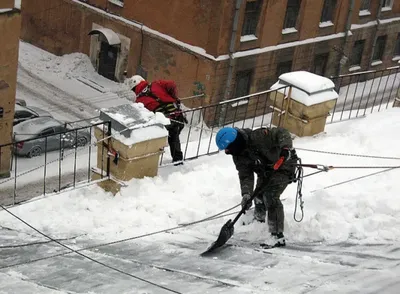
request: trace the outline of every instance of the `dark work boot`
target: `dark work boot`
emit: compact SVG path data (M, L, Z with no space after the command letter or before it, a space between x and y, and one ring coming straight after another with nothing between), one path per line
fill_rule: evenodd
M286 245L285 238L282 232L280 233L271 233L271 235L272 239L268 240L264 243L261 243L260 246L265 249L281 247L285 247Z
M286 246L285 238L282 232L275 234L270 234L274 237L275 241L275 245L274 243L273 247L282 247Z

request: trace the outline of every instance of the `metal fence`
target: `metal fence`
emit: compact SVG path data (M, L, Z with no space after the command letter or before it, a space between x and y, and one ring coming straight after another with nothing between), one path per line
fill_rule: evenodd
M264 126L271 126L272 122L272 110L275 108L283 109L283 105L277 105L283 103L283 98L281 102L277 99L278 95L288 95L290 87L287 86L272 90L265 91L225 101L219 103L191 109L184 112L188 120L188 124L186 124L181 134L181 144L184 160L192 160L204 155L210 155L218 152L215 142L215 134L221 127L228 126L243 128L258 128ZM171 156L166 151L161 158L160 165L168 165L171 161ZM274 123L280 125L280 119Z
M0 179L0 204L5 205L15 205L37 196L58 192L69 187L73 188L92 181L92 169L97 163L97 151L95 147L98 143L94 135L95 128L102 129L105 135L111 130L110 122L102 122L78 127L71 123L66 124L63 131L54 130L54 134L40 135L22 134L26 139L14 141L8 144L0 145L0 171L4 177ZM106 177L109 173L109 163L101 164L99 174L100 178ZM101 155L102 160L111 160L105 156Z
M330 123L364 116L369 113L380 111L389 107L396 97L400 84L399 73L400 67L397 66L383 70L362 72L334 77L330 78L335 84L339 97L330 117L326 123Z

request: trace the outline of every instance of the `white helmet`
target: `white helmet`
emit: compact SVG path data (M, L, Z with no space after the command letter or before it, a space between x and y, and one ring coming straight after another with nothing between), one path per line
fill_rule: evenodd
M142 76L138 75L135 75L130 78L126 79L124 82L129 88L129 89L133 89L135 87L141 82L145 80Z

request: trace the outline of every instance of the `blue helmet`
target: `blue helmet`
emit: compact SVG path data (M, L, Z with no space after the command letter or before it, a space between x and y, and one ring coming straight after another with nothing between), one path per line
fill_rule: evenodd
M237 129L230 127L225 127L221 129L220 129L217 134L216 137L216 145L218 146L219 150L223 150L227 148L237 137L238 132Z

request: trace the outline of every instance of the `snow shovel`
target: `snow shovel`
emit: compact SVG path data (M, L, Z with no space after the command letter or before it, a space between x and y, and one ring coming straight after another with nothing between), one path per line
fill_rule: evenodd
M245 211L243 207L242 209L234 219L233 222L231 219L226 222L222 227L219 235L216 241L209 246L209 248L200 255L206 255L223 246L232 236L234 232L234 226L235 224ZM266 187L268 185L264 185L256 188L253 193L251 197L248 201L251 202L255 197L255 196L261 192L262 187Z

